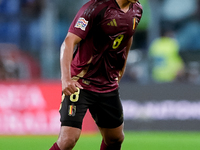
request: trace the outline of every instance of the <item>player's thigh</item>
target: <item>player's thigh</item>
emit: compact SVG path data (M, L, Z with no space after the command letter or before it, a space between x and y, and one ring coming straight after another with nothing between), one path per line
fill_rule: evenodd
M116 128L122 125L124 120L123 119L123 110L121 102L119 96L118 90L116 90L108 93L104 93L99 95L100 98L97 104L99 105L95 105L89 108L90 112L91 112L92 116L96 122L97 126L103 128Z

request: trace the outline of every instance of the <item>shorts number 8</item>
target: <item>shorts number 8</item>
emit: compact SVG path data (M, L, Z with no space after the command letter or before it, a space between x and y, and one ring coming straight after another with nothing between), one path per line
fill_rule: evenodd
M76 89L79 90L70 96L70 101L75 102L77 102L79 98L80 90L79 88Z

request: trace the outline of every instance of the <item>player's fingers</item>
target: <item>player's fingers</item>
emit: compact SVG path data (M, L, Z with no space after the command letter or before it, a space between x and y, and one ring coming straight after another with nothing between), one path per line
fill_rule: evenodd
M63 90L63 92L65 95L69 95L73 94L79 90L76 88L83 89L83 87L77 82L75 81L73 82L72 82L66 86Z
M76 87L73 85L69 85L71 86L67 86L63 91L64 94L65 92L65 95L70 95L77 91Z
M72 93L66 90L63 91L63 92L66 96L70 96L71 94Z
M84 89L83 88L77 81L76 86L77 87L80 89Z
M74 85L73 83L73 87L72 85L70 90L71 94L75 94L73 93L78 92L78 89L83 89L83 87L77 82L76 81Z
M68 89L70 88L65 88L63 91L64 94L68 96L72 94L73 93L72 90Z

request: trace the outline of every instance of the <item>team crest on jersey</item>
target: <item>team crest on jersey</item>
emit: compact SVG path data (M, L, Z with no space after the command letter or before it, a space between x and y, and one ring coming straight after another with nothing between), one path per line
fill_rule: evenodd
M76 112L76 106L74 105L69 105L69 109L68 114L70 116L75 116Z
M86 28L88 24L88 20L87 22L84 18L80 17L77 22L75 26L76 28L80 28L81 30L85 31Z

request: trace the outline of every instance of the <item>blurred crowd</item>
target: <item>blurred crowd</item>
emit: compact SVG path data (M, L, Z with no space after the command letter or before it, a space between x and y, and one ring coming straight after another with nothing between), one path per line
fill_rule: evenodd
M144 12L143 17L134 38L133 44L130 53L126 70L125 75L122 81L132 81L140 83L144 83L155 82L159 83L168 82L191 82L196 84L200 84L200 0L150 0L140 0L144 8ZM59 52L60 46L65 37L71 21L78 10L88 0L78 0L74 1L68 0L0 0L0 80L18 79L22 80L27 79L48 79L46 78L56 79L60 79L59 62Z

